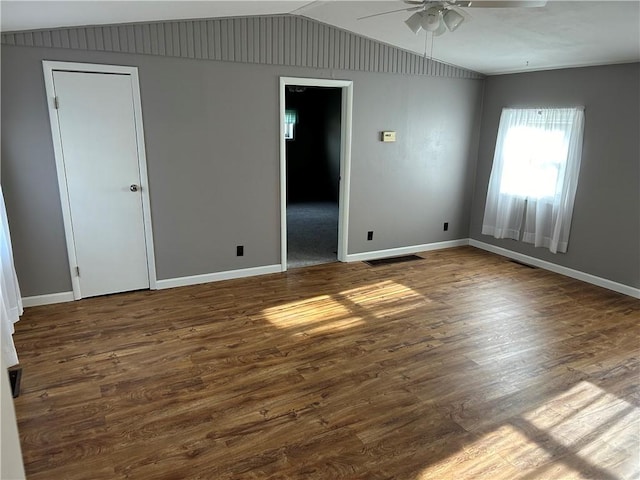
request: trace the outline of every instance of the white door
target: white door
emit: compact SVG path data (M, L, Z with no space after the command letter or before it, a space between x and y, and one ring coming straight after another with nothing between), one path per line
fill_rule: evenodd
M86 297L149 288L142 196L131 75L121 74L53 71L53 83L61 149L69 208L73 244L77 266L72 274L77 276L81 297Z

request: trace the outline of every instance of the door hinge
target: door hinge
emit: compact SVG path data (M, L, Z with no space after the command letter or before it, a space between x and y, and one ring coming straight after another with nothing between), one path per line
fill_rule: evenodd
M80 276L80 270L78 266L76 266L75 269L76 275L79 276Z
M55 109L59 109L59 98L60 97L56 96L54 98L54 107Z

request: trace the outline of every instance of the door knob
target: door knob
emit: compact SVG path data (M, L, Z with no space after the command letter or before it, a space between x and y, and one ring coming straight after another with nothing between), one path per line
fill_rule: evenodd
M139 190L139 186L135 184L132 184L130 187L130 191L135 192L137 192Z

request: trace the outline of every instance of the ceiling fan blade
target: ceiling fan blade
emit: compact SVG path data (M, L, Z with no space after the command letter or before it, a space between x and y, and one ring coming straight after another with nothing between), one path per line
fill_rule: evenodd
M359 17L355 20L361 20L389 14L404 11L413 11L418 10L422 8L422 5L414 7L399 9L374 14L361 17Z
M520 1L515 0L513 1L504 0L506 1L477 0L469 1L467 6L473 8L522 8L543 7L547 5L547 1L528 0ZM463 6L465 5L459 4L457 6Z

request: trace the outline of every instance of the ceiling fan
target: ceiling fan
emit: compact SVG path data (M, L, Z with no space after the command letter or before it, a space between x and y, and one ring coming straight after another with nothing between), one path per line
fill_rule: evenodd
M430 32L435 36L441 35L448 30L452 32L460 26L464 20L469 20L470 16L463 8L517 8L544 7L548 1L516 1L500 0L496 1L482 0L471 1L465 0L444 0L440 1L426 0L403 0L409 7L366 16L357 19L361 20L402 11L416 11L404 23L416 34L423 30Z

